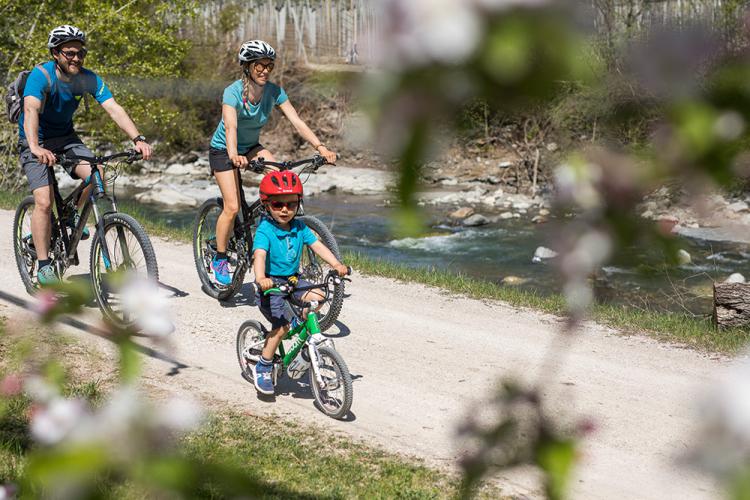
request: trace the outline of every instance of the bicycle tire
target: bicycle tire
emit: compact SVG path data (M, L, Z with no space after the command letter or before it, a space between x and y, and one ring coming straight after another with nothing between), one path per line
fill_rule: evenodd
M106 267L98 265L101 254L102 242L106 241L107 235L112 228L121 228L132 234L142 253L142 260L145 264L146 278L158 283L158 267L155 252L146 231L133 217L123 213L111 213L103 215L104 234L96 233L91 246L90 257L90 269L93 291L100 309L106 320L120 328L132 328L136 320L130 320L111 307L116 303L116 295L111 294L102 278L106 273L101 273ZM114 272L123 268L128 269L129 264L124 262L114 268ZM108 247L111 259L118 252ZM119 242L121 237L118 233L117 239Z
M333 285L327 304L323 306L318 314L318 320L321 331L325 331L332 326L340 314L343 304L345 288L344 281L342 280L337 284ZM321 283L327 273L322 266L328 267L306 244L303 249L300 264L300 277L313 283ZM333 235L325 224L315 216L300 216L299 220L305 223L311 230L317 234L319 240L341 261L341 256L338 245Z
M342 400L340 405L329 405L323 397L322 393L315 376L313 367L309 368L310 385L316 402L319 409L328 416L335 419L343 419L348 415L353 401L353 388L351 375L346 364L340 354L336 350L326 346L320 346L317 349L320 362L319 369L326 370L333 370L340 389L342 390L343 394ZM330 367L322 361L326 359L330 360Z
M212 198L202 204L195 219L193 226L193 249L195 265L204 293L217 300L230 300L242 287L247 270L244 265L237 267L234 271L232 282L227 288L219 287L211 278L210 262L216 252L209 248L211 239L215 240L215 226L213 229L214 235L204 234L208 228L207 221L212 212L222 213L224 201L220 198ZM233 237L233 234L230 238L230 247Z
M14 216L13 229L13 244L16 263L20 276L27 293L32 294L36 291L37 287L34 277L34 269L37 264L37 256L23 240L29 236L20 234L23 232L23 220L26 214L32 210L35 204L33 195L24 198L17 208Z
M264 337L264 329L260 322L253 320L246 320L239 328L236 338L236 351L238 362L242 372L242 376L249 382L253 383L253 372L243 354L244 350L246 346L256 342Z

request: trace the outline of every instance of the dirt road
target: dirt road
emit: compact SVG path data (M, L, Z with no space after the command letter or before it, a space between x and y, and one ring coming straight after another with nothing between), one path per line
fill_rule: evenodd
M308 386L284 379L274 403L259 400L253 387L241 377L234 352L235 334L240 324L248 318L261 319L260 313L242 296L234 304L221 304L201 292L189 245L154 239L162 283L175 292L170 299L176 327L173 352L163 353L144 348L148 382L168 390L188 391L256 413L274 413L373 443L386 449L423 457L431 464L451 468L462 449L454 431L465 415L486 398L501 375L532 381L539 377L550 348L558 335L559 321L554 317L497 303L466 299L422 286L354 274L339 323L329 331L355 378L352 418L344 423L329 419L315 409ZM728 361L639 337L626 337L596 325L589 325L572 339L546 389L551 408L570 419L591 418L597 429L585 442L573 486L573 498L631 499L718 498L718 488L710 479L675 465L675 460L689 447L694 423L694 407L698 392L719 375ZM4 256L0 269L5 277L1 300L4 314L21 321L29 315L17 301L27 299L13 262L11 240L12 212L0 211L0 250ZM541 490L532 473L521 470L500 478L507 491L537 497ZM110 352L112 346L85 330L95 330L98 314L93 308L83 325L67 329ZM83 265L72 272L87 273ZM81 254L88 263L88 250Z

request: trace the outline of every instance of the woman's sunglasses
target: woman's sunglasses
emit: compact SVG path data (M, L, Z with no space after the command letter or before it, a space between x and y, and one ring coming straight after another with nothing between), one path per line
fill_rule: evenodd
M266 64L259 62L255 62L254 65L255 69L259 72L264 72L262 71L266 70L270 73L274 68L274 63L272 62Z
M287 202L277 201L271 201L270 204L273 209L278 211L285 207L290 210L295 210L298 206L298 201L291 201Z
M80 50L60 50L59 53L63 55L66 59L71 60L77 56L80 60L85 59L87 52L85 48Z

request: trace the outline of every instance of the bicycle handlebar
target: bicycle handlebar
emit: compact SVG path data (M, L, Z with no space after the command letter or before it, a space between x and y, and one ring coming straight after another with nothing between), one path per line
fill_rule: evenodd
M125 162L130 163L142 159L142 154L134 150L126 150L126 151L110 155L98 156L83 156L70 153L63 153L56 156L56 162L60 164L77 160L87 161L93 165L98 165L105 164L115 159L125 158Z
M299 307L308 307L305 303L293 296L295 291L305 291L320 288L326 289L326 297L319 303L326 302L328 295L328 283L331 279L335 282L338 280L352 281L351 280L341 276L336 270L332 269L327 274L322 283L318 284L302 286L297 287L293 284L288 282L262 292L259 284L255 282L250 283L256 294L262 293L265 295L273 294L282 295L286 295L293 304ZM347 265L347 275L352 275L352 268Z
M327 163L326 159L320 155L316 155L312 157L295 161L291 161L277 162L266 160L262 157L256 159L250 160L246 168L256 173L264 173L266 167L272 166L277 167L281 170L289 170L296 167L309 164L312 165L312 170L315 171L323 165Z

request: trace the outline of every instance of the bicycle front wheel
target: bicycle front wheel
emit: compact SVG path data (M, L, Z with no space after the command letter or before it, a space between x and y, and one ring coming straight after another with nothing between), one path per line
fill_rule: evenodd
M331 285L329 292L329 299L321 308L318 314L319 325L322 332L332 326L340 314L344 297L344 280L337 284ZM330 267L312 251L310 247L305 245L302 251L299 274L301 278L314 283L322 283ZM303 222L315 233L318 238L340 261L341 255L336 241L333 235L324 223L315 217L311 216L302 216L298 218Z
M327 415L336 419L342 419L346 417L351 407L353 400L353 389L351 376L347 366L339 353L335 350L327 346L321 346L317 348L318 354L318 368L322 381L322 386L318 381L313 368L309 369L310 379L310 385L316 402L320 410Z
M33 196L27 196L17 208L14 218L13 229L13 242L15 258L18 270L24 286L29 294L33 294L37 287L36 275L37 257L33 244L31 232L31 216L35 205Z
M97 232L91 247L90 262L92 285L99 306L105 318L119 328L132 328L136 319L133 314L122 307L121 287L124 282L135 277L158 282L158 268L154 249L143 227L130 215L119 213L110 213L103 216L104 233ZM109 262L103 250L106 246Z
M199 210L194 223L193 232L193 246L195 266L204 292L213 298L220 300L227 300L236 294L243 285L246 269L244 265L235 265L238 261L236 253L230 255L230 262L234 260L235 266L232 272L232 283L226 287L215 282L211 268L211 262L216 253L216 224L219 216L223 210L222 198L214 198L203 203ZM228 250L236 248L232 241L235 236L231 236Z

